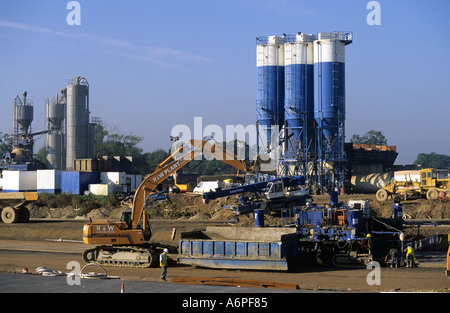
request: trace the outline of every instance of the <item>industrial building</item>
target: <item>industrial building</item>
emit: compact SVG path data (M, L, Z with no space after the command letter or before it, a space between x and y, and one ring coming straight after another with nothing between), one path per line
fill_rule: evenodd
M34 116L34 110L33 101L27 98L27 92L24 90L22 99L17 95L13 101L13 118L12 141L13 150L2 160L1 169L20 170L33 170L45 168L60 170L73 170L75 159L90 158L95 157L94 144L96 123L90 122L89 99L89 84L85 78L78 76L69 80L66 87L61 89L60 93L53 98L45 98L46 120L46 129L38 132L32 132L31 126ZM34 137L42 135L46 133L46 141L45 146L47 153L47 160L33 160Z
M0 187L3 192L12 192L35 191L39 193L56 193L83 194L87 192L95 194L128 193L135 189L142 179L142 175L134 175L131 157L118 156L114 157L106 156L95 158L95 130L100 118L90 118L89 93L89 85L87 79L80 75L68 80L67 86L61 89L54 98L45 98L45 113L46 129L38 132L32 132L31 126L34 116L33 100L28 99L27 91L23 92L22 99L17 95L13 101L13 112L12 151L7 153L1 161L2 176L0 178ZM45 135L46 160L38 160L33 157L34 137ZM121 178L110 179L117 176Z

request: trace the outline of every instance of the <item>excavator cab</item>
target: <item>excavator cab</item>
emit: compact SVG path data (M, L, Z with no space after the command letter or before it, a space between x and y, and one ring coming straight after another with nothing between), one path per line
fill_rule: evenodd
M143 230L144 240L146 241L150 239L151 237L151 229L149 219L149 215L145 209L143 213L140 218L139 222L137 226L137 229L141 229ZM132 224L131 221L132 211L130 210L125 210L122 214L120 221L120 222L124 222L126 223L128 227L126 228L130 229Z

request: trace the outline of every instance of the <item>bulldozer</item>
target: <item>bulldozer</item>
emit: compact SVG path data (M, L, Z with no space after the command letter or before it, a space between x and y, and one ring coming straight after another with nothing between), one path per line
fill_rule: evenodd
M163 248L171 248L163 245L149 242L152 236L149 219L149 207L151 207L152 199L156 199L158 185L175 172L195 158L198 154L203 153L248 173L252 173L258 161L237 160L237 156L222 148L218 148L207 140L200 140L192 139L180 146L174 153L161 163L157 167L153 173L145 177L135 192L131 209L124 211L120 220L116 222L110 222L106 220L91 221L83 226L83 243L96 246L83 251L83 260L88 263L97 263L111 266L132 267L150 267L158 264L158 256Z
M429 199L441 199L450 198L450 178L448 172L449 171L441 172L433 168L428 168L419 170L420 181L415 180L399 181L393 180L389 182L382 188L377 191L376 196L377 200L382 202L395 195L403 196L405 200L409 197L414 196Z

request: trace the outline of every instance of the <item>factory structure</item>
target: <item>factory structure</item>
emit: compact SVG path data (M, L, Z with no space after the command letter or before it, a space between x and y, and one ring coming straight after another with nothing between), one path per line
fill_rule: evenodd
M337 188L342 188L350 183L349 170L352 164L348 164L353 152L353 146L345 143L345 119L346 115L345 94L345 50L353 41L353 32L325 32L317 34L304 34L300 32L294 35L257 37L256 57L257 61L257 100L256 104L258 137L258 153L266 153L278 160L277 176L303 175L312 187L322 193ZM379 161L388 167L393 165L397 154L394 147L369 147L369 150L381 150L381 158L390 159ZM384 171L383 166L376 171ZM371 173L369 169L361 173Z
M31 126L34 116L34 108L32 100L27 99L27 91L23 92L22 100L17 94L13 102L13 109L12 150L10 155L3 160L10 169L25 170L32 170L43 166L50 169L63 170L73 170L75 159L92 158L96 155L94 149L96 123L90 122L89 99L89 84L85 78L78 76L69 80L66 88L61 89L60 93L53 98L45 98L46 124L46 129L32 133ZM47 160L33 160L34 137L45 135L46 139Z
M45 129L38 132L32 132L31 126L34 116L34 110L33 101L27 98L28 92L24 91L21 99L17 94L13 101L13 126L11 138L12 150L5 155L1 161L2 176L0 182L3 192L36 191L43 193L62 193L81 194L87 191L96 194L108 194L118 192L127 192L135 188L142 179L142 175L134 175L131 157L96 157L95 144L96 126L101 122L99 117L91 118L89 102L89 84L86 78L78 76L68 80L67 86L61 89L53 98L49 97L45 99ZM45 136L46 160L38 160L34 158L34 136Z
M60 95L53 98L46 98L46 108L47 134L46 146L47 152L47 159L49 167L55 169L59 169L74 170L74 160L78 159L91 158L95 156L94 146L95 140L95 128L96 124L90 121L89 98L89 84L85 78L78 76L68 81L67 88L62 89Z

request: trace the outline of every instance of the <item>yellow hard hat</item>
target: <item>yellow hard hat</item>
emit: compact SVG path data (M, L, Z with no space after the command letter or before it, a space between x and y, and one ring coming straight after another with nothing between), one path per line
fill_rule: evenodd
M371 237L371 234L367 234L367 237Z

